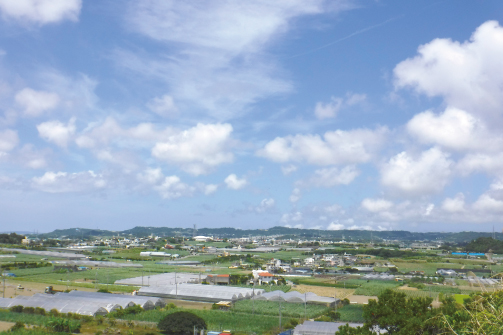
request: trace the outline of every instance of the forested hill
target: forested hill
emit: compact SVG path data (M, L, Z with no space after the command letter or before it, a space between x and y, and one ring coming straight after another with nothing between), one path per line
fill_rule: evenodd
M316 238L320 238L351 241L369 241L373 239L375 243L384 240L417 241L427 241L470 242L481 237L490 237L493 233L477 232L458 232L454 233L442 232L426 232L426 233L402 231L378 231L356 230L326 230L300 229L276 226L269 229L259 229L243 230L229 227L225 228L201 228L196 231L198 235L212 236L226 238L231 238L255 236L269 236L273 235L287 237L303 238L307 239ZM115 231L94 229L74 228L52 231L54 232L38 235L43 238L49 238L68 237L75 238L82 237L84 238L106 236L125 236L132 235L138 237L154 235L161 236L183 236L190 237L194 234L192 228L166 227L144 227L138 226L131 229L120 231ZM496 232L496 239L503 240L503 234Z
M490 250L494 253L500 254L503 253L503 241L494 239L490 237L479 237L466 245L465 250L469 252L475 252L486 253L490 251Z

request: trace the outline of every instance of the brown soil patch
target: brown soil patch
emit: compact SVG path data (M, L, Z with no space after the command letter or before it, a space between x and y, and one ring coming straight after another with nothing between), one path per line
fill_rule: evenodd
M402 290L416 291L419 289L414 287L410 287L407 285L403 285L405 286L401 286L397 289Z
M301 293L311 292L316 294L319 296L334 297L334 292L338 299L343 299L348 297L352 295L355 291L355 289L351 289L335 288L318 286L308 285L295 285L291 287L293 291L297 291Z
M8 279L5 286L5 298L11 298L20 295L27 296L31 296L37 293L45 293L45 288L50 285L44 283L40 283L23 281L19 281ZM68 289L72 290L87 291L96 292L96 289L77 287L69 285ZM63 291L67 289L67 285L52 285L54 290ZM0 291L3 290L3 283L0 283ZM19 289L17 285L21 285L24 289Z
M14 326L15 323L11 322L0 321L0 332L9 330L12 326Z
M180 307L192 309L197 309L202 310L207 309L207 310L211 309L212 305L212 303L200 302L188 301L172 299L163 299L167 304L172 303L173 303L178 307Z

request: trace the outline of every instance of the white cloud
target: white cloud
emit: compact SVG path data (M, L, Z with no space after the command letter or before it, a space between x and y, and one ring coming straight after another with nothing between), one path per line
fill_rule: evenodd
M45 24L54 23L65 20L77 21L82 5L82 0L0 0L0 9L3 17L17 20L25 22L25 21L42 25Z
M465 201L463 193L459 193L453 198L446 198L442 203L442 204L441 208L445 211L452 213L460 212L464 212L465 210Z
M362 207L368 211L376 213L388 210L393 206L393 202L383 199L375 199L365 198L361 203L361 207Z
M294 191L293 189L292 193L289 198L290 202L294 203L299 201L301 197L301 190L298 188L294 188Z
M101 190L107 186L107 183L103 176L92 171L88 171L84 172L73 173L61 172L46 172L43 176L32 178L32 187L43 192L54 193L64 193L83 192Z
M292 91L293 86L273 58L266 50L277 38L288 31L292 21L300 17L328 12L338 12L349 8L350 1L329 2L324 0L307 1L277 1L273 3L261 1L234 2L224 1L195 3L165 0L131 1L128 13L128 27L151 38L162 45L167 45L172 51L169 58L164 55L143 55L139 56L127 51L116 51L117 63L140 74L158 78L167 82L171 89L169 93L178 103L193 107L193 110L202 110L219 120L224 120L246 112L249 106L263 98Z
M7 130L0 131L0 155L1 157L2 153L8 152L15 148L18 145L19 141L18 135L16 131L9 129L5 129Z
M318 135L299 135L282 137L278 137L272 141L266 144L264 148L258 151L257 155L264 157L276 162L285 163L290 161L299 162L304 162L315 165L350 164L366 162L370 160L381 146L384 141L388 131L387 128L378 128L375 130L363 129L359 129L348 131L338 130L325 133L322 138Z
M272 198L266 198L261 201L260 205L254 208L255 212L260 213L264 213L272 210L275 206L275 200Z
M330 102L327 103L319 102L316 105L314 111L315 116L320 120L330 118L335 118L341 109L359 104L360 104L366 100L366 94L356 94L348 92L345 98L337 97L332 97Z
M229 189L237 190L241 189L247 185L248 183L246 179L244 178L240 179L235 175L237 174L231 174L227 177L226 177L224 181Z
M297 166L290 164L291 165L283 166L282 165L281 170L284 175L288 175L298 170Z
M436 115L429 111L424 112L416 115L407 123L407 131L421 142L427 144L437 144L449 149L461 151L470 150L499 151L503 146L503 138L501 134L491 134L481 120L477 119L470 114L462 110L454 108L447 108L442 114Z
M50 121L42 123L36 126L40 137L49 142L51 142L61 147L66 148L69 142L72 138L75 133L75 118L71 118L66 125L58 121Z
M182 180L177 176L168 176L164 178L161 184L154 187L164 199L173 199L183 197L191 196L195 193L195 188L184 183L180 181Z
M502 213L503 211L503 200L496 199L492 196L486 193L481 195L473 205L473 208L477 210L482 212L495 213Z
M157 114L164 117L174 116L179 112L174 102L173 98L169 95L164 95L161 97L157 97L147 103L147 107L152 111Z
M301 212L297 211L298 212L291 213L287 213L283 214L280 221L283 223L296 222L303 220L303 215Z
M467 154L457 163L456 167L459 172L464 175L467 175L473 172L485 172L491 174L497 175L501 175L503 168L503 153L485 154L487 153L475 153L471 154Z
M215 193L218 189L219 186L215 184L209 184L204 186L204 193L205 195L209 195Z
M299 181L298 180L297 185L304 187L333 187L339 185L348 185L359 175L359 171L353 166L347 166L341 169L335 167L320 169L316 170L313 176L305 180Z
M341 230L345 229L345 226L342 224L334 222L333 222L329 224L326 229L329 230Z
M469 41L461 43L447 39L436 39L431 42L419 47L417 56L406 60L398 64L394 70L396 88L409 87L430 97L437 96L443 97L447 105L459 108L491 118L497 117L501 120L503 105L503 28L495 21L488 21L483 24L474 32Z
M423 195L440 192L447 183L451 173L453 163L444 152L437 148L432 148L421 153L419 157L415 158L406 152L403 152L391 158L388 163L381 168L381 181L383 185L393 190L410 195Z
M23 108L23 112L25 116L34 117L40 116L45 112L53 109L57 107L60 102L60 97L55 93L43 91L37 91L30 88L24 88L16 94L15 99L16 103Z
M159 160L180 166L181 169L191 174L196 175L204 174L208 173L220 164L229 163L233 161L233 155L229 150L231 139L232 126L229 124L198 124L197 126L169 137L165 140L157 143L152 150L152 155Z

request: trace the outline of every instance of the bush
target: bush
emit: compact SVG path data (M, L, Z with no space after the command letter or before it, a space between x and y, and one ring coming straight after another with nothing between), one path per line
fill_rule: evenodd
M10 332L14 332L25 328L25 324L23 322L19 321L18 321L10 328Z
M35 310L35 314L40 315L45 315L46 313L45 309L38 307L36 307Z
M35 314L35 308L33 307L24 307L23 312L23 313L30 314Z
M165 317L159 322L157 327L162 333L172 335L192 335L194 331L194 326L197 330L206 329L207 327L206 322L201 318L194 314L187 312L181 311L170 314Z
M61 318L51 318L50 320L45 323L45 327L50 331L55 332L78 333L80 332L81 325L79 322L72 320Z
M56 309L54 308L49 311L49 315L54 316L56 317L60 315L59 311Z
M13 306L8 309L12 312L18 313L22 313L24 308L22 305L15 305L17 306Z

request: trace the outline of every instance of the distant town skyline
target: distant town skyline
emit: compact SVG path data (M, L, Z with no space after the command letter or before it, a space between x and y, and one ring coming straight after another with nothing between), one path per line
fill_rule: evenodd
M267 228L277 226L333 230L356 229L421 231L502 231L503 218L503 2L499 1L314 0L310 1L183 1L155 0L103 1L0 0L0 206L2 231L49 231L74 227L122 230L138 226Z

